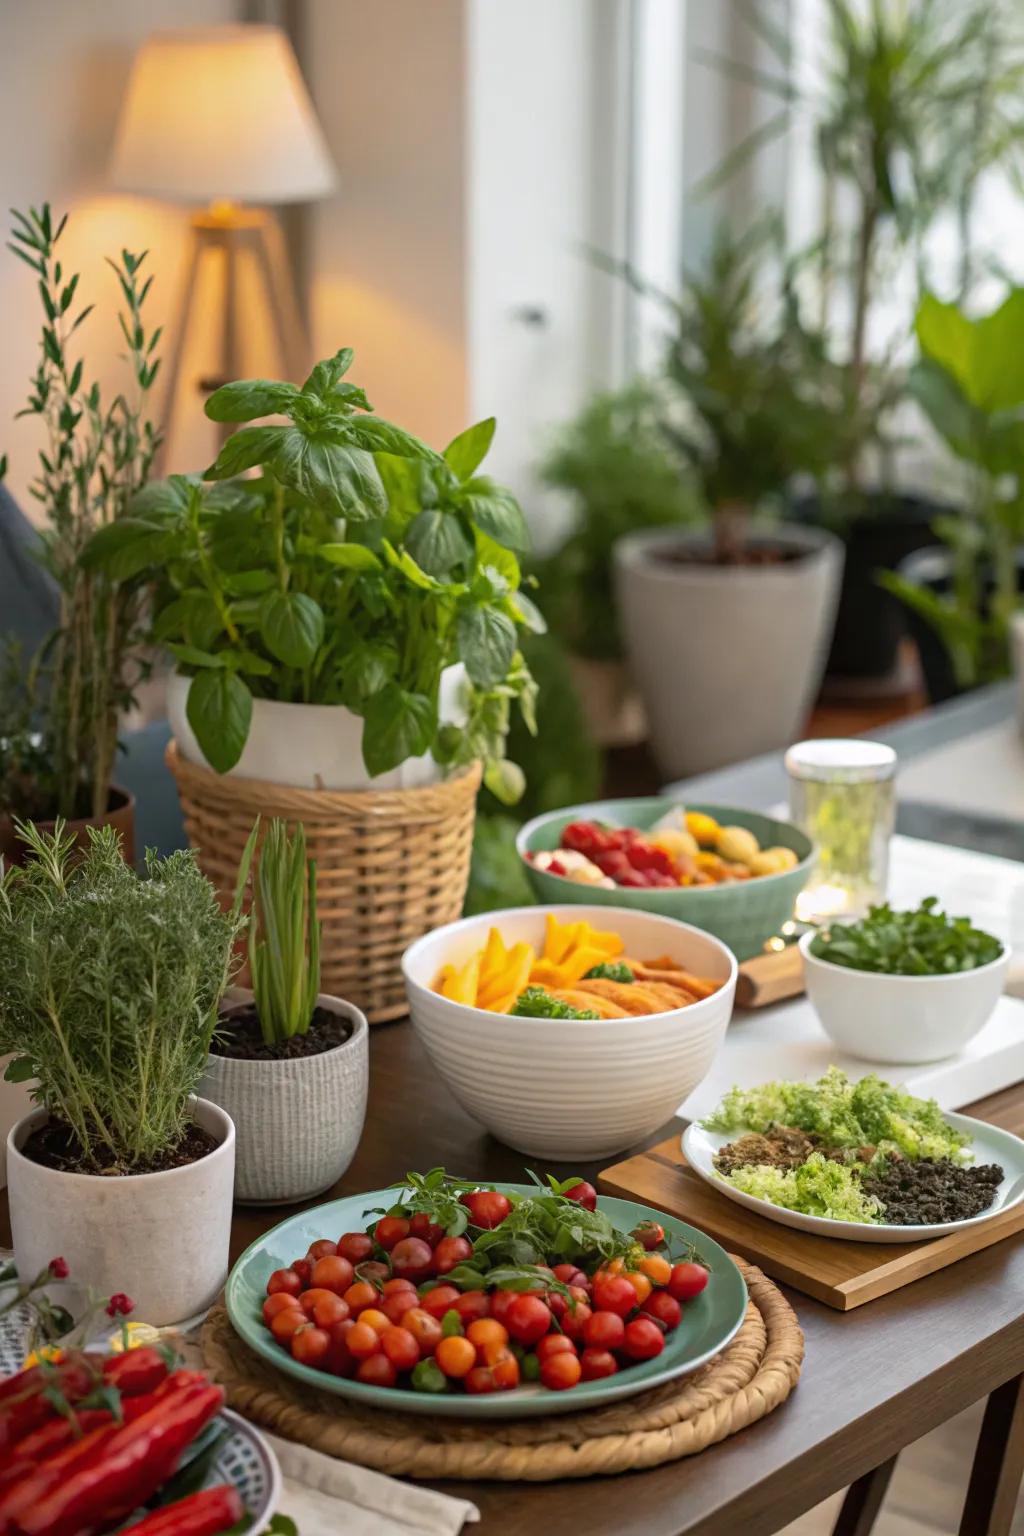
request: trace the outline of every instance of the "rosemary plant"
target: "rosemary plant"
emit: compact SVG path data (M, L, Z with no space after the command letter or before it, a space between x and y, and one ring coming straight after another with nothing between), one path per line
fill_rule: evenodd
M40 358L23 415L38 415L46 425L47 440L31 492L45 509L44 558L59 590L61 619L43 664L48 709L42 732L52 771L55 799L48 814L101 816L107 809L120 712L130 705L141 672L137 648L145 589L134 568L100 574L84 567L80 555L93 533L117 520L146 481L161 437L148 415L148 399L160 366L155 354L161 331L146 332L142 312L153 278L141 275L147 255L122 250L119 261L110 261L124 301L119 317L133 387L105 403L98 384L84 382L82 360L71 358L71 340L94 306L76 306L79 274L66 274L57 251L67 216L55 224L48 204L24 214L15 211L10 249L36 273L44 316Z
M51 835L27 823L18 827L31 852L24 868L11 868L0 882L0 1053L15 1056L6 1073L10 1080L38 1079L37 1100L73 1134L81 1155L81 1171L141 1172L180 1141L188 1123L188 1101L202 1074L217 1019L217 1006L231 974L233 944L245 925L238 900L225 914L190 850L161 859L147 852L147 878L125 865L115 830L89 828L89 844L82 857L72 857L73 840L60 821Z
M307 859L305 832L300 823L291 837L284 821L276 818L269 823L256 871L248 937L248 953L252 988L263 1037L269 1046L306 1033L312 1020L320 987L320 958L321 926L317 920L315 861Z

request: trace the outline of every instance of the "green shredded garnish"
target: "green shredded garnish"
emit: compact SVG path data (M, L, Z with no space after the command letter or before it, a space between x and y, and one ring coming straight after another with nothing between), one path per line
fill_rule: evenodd
M519 995L510 1013L514 1016L557 1019L596 1020L601 1016L595 1011L579 1009L552 996L546 989L534 986L528 988Z
M598 964L586 973L585 979L606 979L621 983L631 983L635 982L635 977L628 965L621 961L612 961Z

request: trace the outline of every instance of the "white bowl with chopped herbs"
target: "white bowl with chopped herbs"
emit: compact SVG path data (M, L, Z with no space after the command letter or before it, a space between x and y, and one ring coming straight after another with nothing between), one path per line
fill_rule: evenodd
M895 911L887 905L873 907L864 919L809 932L800 941L806 991L826 1034L849 1056L889 1064L927 1063L956 1055L986 1025L1003 991L1011 953L999 939L973 926L967 918L947 916L932 896L912 911Z

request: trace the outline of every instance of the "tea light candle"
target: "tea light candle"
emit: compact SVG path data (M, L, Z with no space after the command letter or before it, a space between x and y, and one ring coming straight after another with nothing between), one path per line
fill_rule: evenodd
M889 844L895 821L895 775L897 763L896 752L881 743L856 739L825 739L800 742L787 751L784 762L790 779L790 816L818 845L818 862L814 875L796 902L796 916L801 921L814 923L833 918L862 916L870 905L884 899L888 873Z

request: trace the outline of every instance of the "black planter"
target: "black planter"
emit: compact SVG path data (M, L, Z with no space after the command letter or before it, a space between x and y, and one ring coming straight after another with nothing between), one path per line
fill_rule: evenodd
M908 631L905 609L897 600L878 586L875 577L880 569L894 570L909 554L937 543L930 526L934 518L950 508L913 495L865 492L862 506L845 530L846 558L836 624L825 676L837 678L880 679L889 676L896 668L899 642ZM796 504L800 519L820 525L825 520L818 497L805 497Z
M948 651L940 634L917 612L901 605L906 616L907 627L918 649L927 694L931 704L939 704L969 691L958 683ZM899 566L899 575L938 594L948 594L952 584L952 562L949 550L942 545L933 548L920 550L908 556ZM1024 548L1017 551L1017 593L1024 593ZM994 582L989 579L985 584L985 595L990 598L994 590ZM1009 671L1009 656L1005 663Z

